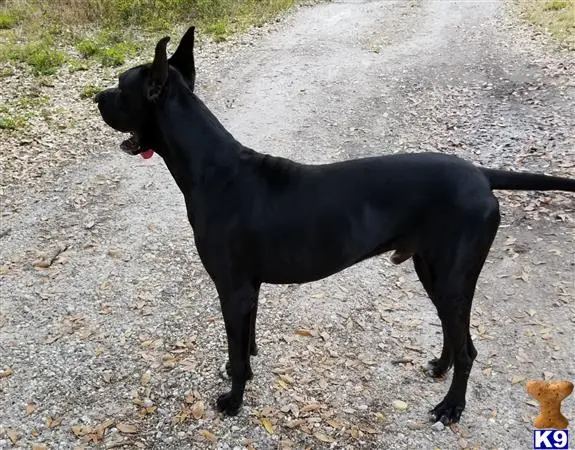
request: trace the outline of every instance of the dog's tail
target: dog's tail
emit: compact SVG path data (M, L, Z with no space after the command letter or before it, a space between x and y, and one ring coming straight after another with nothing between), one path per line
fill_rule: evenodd
M575 192L575 179L569 178L551 176L539 174L515 172L493 169L480 168L488 180L493 190L535 190L539 191L554 190Z

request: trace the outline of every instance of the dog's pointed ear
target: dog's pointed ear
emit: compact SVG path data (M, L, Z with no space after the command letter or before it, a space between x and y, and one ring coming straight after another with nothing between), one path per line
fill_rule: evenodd
M170 58L169 63L179 71L188 83L193 92L196 74L195 70L194 53L195 26L191 26L183 36L175 52Z
M148 100L153 101L157 100L164 88L168 78L169 65L168 64L166 47L171 37L164 37L156 44L154 59L150 67L148 78L147 95Z

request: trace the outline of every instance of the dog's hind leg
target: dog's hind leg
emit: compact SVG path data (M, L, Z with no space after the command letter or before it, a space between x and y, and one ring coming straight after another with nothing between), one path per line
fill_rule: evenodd
M232 381L231 391L220 395L217 400L217 406L218 410L232 416L237 414L242 403L246 383L252 376L250 364L250 346L252 341L251 336L253 310L257 302L257 297L259 289L248 283L241 288L228 293L224 291L220 293L220 299L227 337L228 345L229 371Z
M259 285L256 289L256 298L255 303L252 309L250 317L250 356L257 356L258 348L256 342L256 320L258 307ZM226 373L228 377L232 377L231 364L229 358L225 366ZM249 379L253 378L253 374L250 370L249 375Z
M442 321L443 343L441 355L439 358L435 358L429 361L425 371L428 375L434 378L438 378L443 376L450 369L453 364L453 357L450 342L443 323ZM419 279L430 299L435 303L434 280L434 275L431 271L431 269L424 258L418 254L414 254L413 259L414 267Z
M471 307L477 281L494 238L499 224L499 210L495 198L493 203L478 212L472 213L461 221L458 232L449 235L456 236L455 241L449 242L441 249L436 249L434 261L430 263L430 269L435 276L432 300L436 306L454 363L454 372L450 387L445 397L431 412L434 421L440 421L445 425L458 422L465 407L467 384L474 360L477 354L469 333Z

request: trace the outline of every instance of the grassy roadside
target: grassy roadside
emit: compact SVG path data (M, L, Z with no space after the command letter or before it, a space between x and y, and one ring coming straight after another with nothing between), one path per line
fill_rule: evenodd
M6 0L0 10L0 62L25 63L35 75L54 75L64 64L80 70L88 61L95 61L104 66L119 66L142 47L142 38L171 29L175 24L195 23L202 32L210 35L216 40L225 40L230 33L243 30L252 25L259 25L295 4L297 0L49 0ZM0 77L10 75L10 67L1 70Z
M173 34L175 28L196 24L199 33L216 41L226 40L231 34L264 24L301 1L297 0L6 0L0 2L0 82L7 77L23 76L37 86L50 83L49 79L55 76L72 76L76 72L99 68L112 68L120 66L150 47L158 36L165 34ZM0 130L17 132L25 129L31 118L37 116L42 110L35 105L36 93L21 93L6 99L0 93ZM96 82L84 86L79 94L80 98L91 98L99 89Z
M569 49L575 50L575 0L518 0L521 6L527 19L536 25L542 27Z

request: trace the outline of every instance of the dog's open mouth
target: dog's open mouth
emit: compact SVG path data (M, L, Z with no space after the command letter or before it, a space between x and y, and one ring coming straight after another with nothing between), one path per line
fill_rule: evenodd
M120 144L120 148L127 153L131 155L141 155L143 159L148 159L152 157L155 151L151 149L145 149L140 145L137 134L131 132L131 136Z

